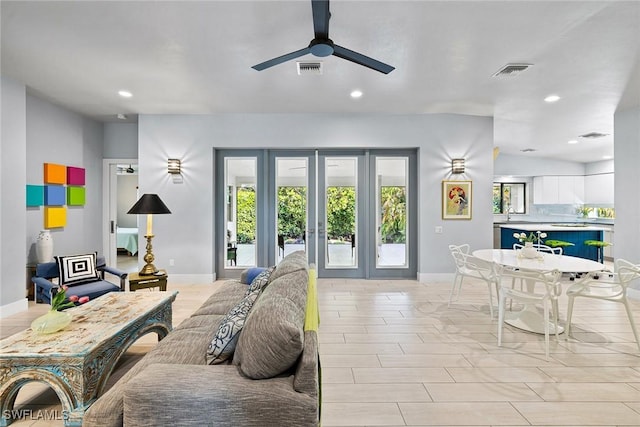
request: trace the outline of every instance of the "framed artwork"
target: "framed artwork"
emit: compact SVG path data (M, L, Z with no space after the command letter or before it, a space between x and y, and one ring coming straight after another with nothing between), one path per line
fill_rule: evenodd
M442 219L446 220L451 219L457 219L470 220L472 217L472 181L448 181L446 180L442 182Z

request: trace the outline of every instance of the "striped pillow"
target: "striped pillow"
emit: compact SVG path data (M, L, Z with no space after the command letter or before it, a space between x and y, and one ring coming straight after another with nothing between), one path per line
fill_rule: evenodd
M64 285L71 286L94 281L99 280L100 277L96 268L96 263L97 253L90 254L56 257L55 258L58 265L59 275L59 284L60 286Z

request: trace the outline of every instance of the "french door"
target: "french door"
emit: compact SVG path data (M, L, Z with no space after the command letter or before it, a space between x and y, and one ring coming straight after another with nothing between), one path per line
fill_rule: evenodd
M415 278L417 261L416 240L417 231L416 204L416 151L364 150L217 150L216 155L216 252L216 268L219 277L236 277L247 267L275 265L292 251L305 250L309 262L316 265L319 277L370 278Z

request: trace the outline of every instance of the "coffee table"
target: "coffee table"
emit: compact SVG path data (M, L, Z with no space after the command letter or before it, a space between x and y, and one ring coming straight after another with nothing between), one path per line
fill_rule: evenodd
M172 330L172 305L178 291L149 293L111 292L85 304L68 310L73 316L72 323L63 330L49 335L39 335L29 329L0 341L0 426L8 426L13 420L7 417L13 408L19 389L30 381L44 382L54 390L61 402L64 426L81 426L84 413L103 391L104 387L118 360L135 341L150 332L156 332L160 341Z

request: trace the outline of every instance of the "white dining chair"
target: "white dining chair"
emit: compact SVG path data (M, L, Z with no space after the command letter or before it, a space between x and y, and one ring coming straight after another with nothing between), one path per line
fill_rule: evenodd
M543 309L545 340L545 355L548 361L549 353L549 313L551 315L557 340L558 336L558 299L562 291L560 283L561 272L557 270L543 272L534 270L520 269L516 270L502 267L497 267L496 271L500 285L499 290L498 323L498 346L502 346L502 339L504 324L506 300L514 301L529 305L542 305ZM526 289L516 289L511 286L517 280L527 284Z
M640 279L640 264L634 264L623 259L617 259L614 263L614 273L595 273L589 274L573 284L567 289L566 293L569 299L568 304L566 327L567 337L571 332L571 322L575 297L583 297L621 303L624 305L638 348L640 349L640 342L630 306L627 297L627 291L629 284L635 280Z
M563 251L562 247L559 247L553 248L547 245L534 243L533 247L540 252L544 252L558 255L562 255ZM514 243L513 246L513 250L518 250L523 249L524 245L518 243Z
M495 264L478 258L468 254L469 250L469 244L459 246L451 245L449 248L454 259L456 267L456 274L453 282L448 305L450 307L452 302L458 300L463 280L467 277L482 280L487 284L489 292L489 307L491 319L494 317L493 310L493 293L492 286L495 286L497 297L498 284L495 272Z

